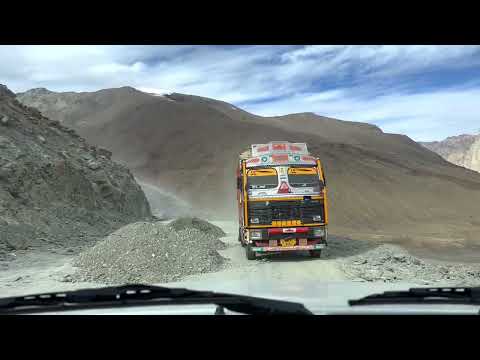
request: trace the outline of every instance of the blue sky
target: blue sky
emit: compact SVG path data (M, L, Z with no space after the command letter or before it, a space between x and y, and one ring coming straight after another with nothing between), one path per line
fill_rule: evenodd
M226 101L255 114L268 116L302 112L311 112L344 120L368 122L380 126L383 131L405 134L418 141L440 140L448 136L466 133L477 133L480 129L480 46L343 46L328 45L298 46L143 46L0 46L0 81L18 93L36 87L44 87L54 91L93 91L105 88L131 86L143 91L162 93L175 92L204 96Z

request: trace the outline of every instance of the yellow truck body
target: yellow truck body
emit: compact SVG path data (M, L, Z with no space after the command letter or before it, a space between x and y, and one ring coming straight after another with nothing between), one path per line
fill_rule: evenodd
M320 159L309 154L306 144L281 141L265 144L253 144L250 149L240 154L237 170L237 197L239 217L239 240L245 248L248 259L254 259L258 256L266 253L290 251L309 251L311 256L319 257L322 249L327 246L328 207L326 178Z

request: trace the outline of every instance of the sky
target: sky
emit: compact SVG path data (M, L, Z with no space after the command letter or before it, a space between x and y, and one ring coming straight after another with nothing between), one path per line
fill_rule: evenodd
M94 91L107 88L131 86L143 91L159 93L175 92L203 96L225 101L257 115L269 116L305 112L310 112L343 120L367 122L379 126L384 132L404 134L417 141L431 141L465 133L480 133L480 46L418 46L377 45L245 46L147 46L143 45L133 46L25 46L0 46L0 81L16 93L40 87L55 91Z

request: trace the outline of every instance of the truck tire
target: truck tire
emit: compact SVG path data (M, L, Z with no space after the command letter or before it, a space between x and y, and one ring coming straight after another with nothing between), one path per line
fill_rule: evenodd
M309 253L310 257L315 258L320 258L321 254L321 250L309 250Z
M246 256L248 260L254 260L256 259L256 255L254 251L252 251L251 246L252 245L248 244L246 245L245 246Z
M243 248L245 245L243 241L243 232L241 228L239 228L238 240L240 243Z

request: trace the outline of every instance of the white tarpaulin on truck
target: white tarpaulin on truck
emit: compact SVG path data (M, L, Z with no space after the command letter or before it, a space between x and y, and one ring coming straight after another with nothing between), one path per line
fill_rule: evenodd
M276 154L287 153L301 155L309 155L306 143L300 143L278 142L271 142L266 144L251 144L251 156L254 157L260 156L268 154Z

